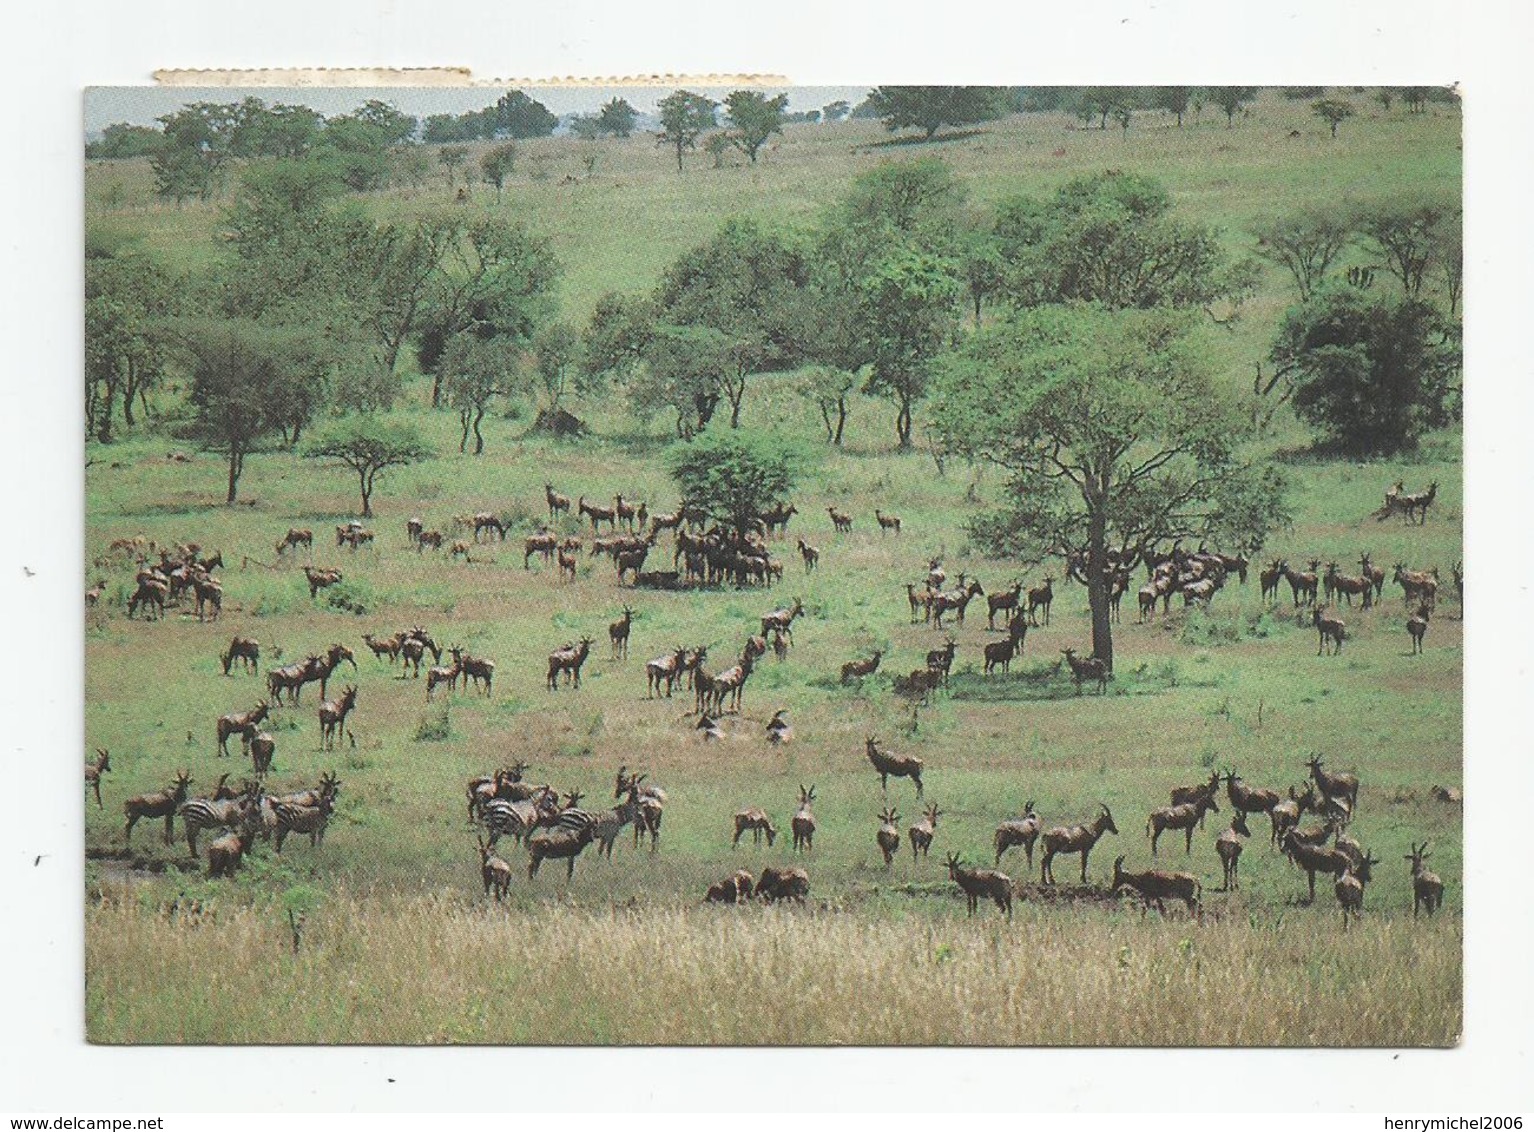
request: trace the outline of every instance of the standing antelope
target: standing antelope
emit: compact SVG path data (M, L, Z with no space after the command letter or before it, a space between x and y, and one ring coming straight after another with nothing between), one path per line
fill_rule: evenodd
M1359 781L1355 774L1344 773L1332 774L1324 769L1321 756L1317 754L1311 757L1305 765L1310 769L1311 776L1321 794L1328 799L1345 798L1349 805L1349 811L1356 809L1359 789Z
M804 563L806 573L817 570L820 553L818 549L807 544L801 537L798 541L798 549Z
M934 836L938 818L941 812L935 804L930 804L925 812L924 817L912 825L908 831L914 861L919 853L924 857L928 855Z
M110 771L109 754L107 750L102 748L96 748L97 758L94 763L86 763L84 770L84 781L87 789L93 789L99 808L104 808L100 792L100 776Z
M1089 853L1104 833L1118 833L1109 808L1100 802L1101 812L1088 824L1050 829L1043 834L1043 856L1040 867L1041 883L1053 885L1055 881L1052 866L1053 858L1060 853L1081 855L1081 881L1085 885Z
M259 723L268 717L269 709L268 702L263 700L255 708L245 712L232 713L219 717L216 723L216 732L220 756L228 756L227 739L236 733L242 736L242 748L247 746Z
M1019 579L1008 590L997 593L993 593L987 596L988 610L988 630L995 630L995 618L998 612L1005 611L1010 615L1018 606L1022 588L1022 583Z
M1345 621L1325 611L1327 606L1320 605L1313 608L1312 621L1318 632L1318 657L1325 653L1329 641L1331 645L1330 655L1339 655L1346 633Z
M191 780L190 771L180 771L172 785L154 793L136 796L125 801L124 812L126 817L125 844L131 843L131 831L137 821L143 818L155 819L164 818L165 824L163 841L168 845L172 842L173 824L177 810L186 799Z
M1430 915L1434 914L1441 905L1443 896L1443 883L1437 875L1427 870L1424 863L1428 857L1426 840L1419 848L1414 841L1411 846L1411 853L1404 859L1410 862L1414 894L1413 916L1415 920L1421 907L1425 906Z
M1078 660L1072 648L1065 648L1062 653L1071 671L1077 694L1081 696L1083 683L1087 680L1096 680L1099 688L1099 694L1105 694L1108 675L1107 667L1104 661L1095 656Z
M1191 854L1191 842L1194 831L1201 823L1206 810L1218 811L1219 807L1213 793L1203 795L1195 802L1158 809L1152 812L1148 819L1146 831L1151 840L1153 856L1157 856L1157 847L1160 834L1169 828L1185 832L1185 854Z
M752 832L754 845L759 846L764 833L769 849L773 844L778 830L764 810L754 807L735 813L734 818L734 835L732 841L732 848L737 847L743 834L748 830Z
M1216 841L1216 851L1221 860L1224 872L1224 877L1221 891L1235 891L1239 886L1238 877L1239 859L1243 849L1243 838L1250 837L1250 831L1245 822L1245 814L1238 810L1232 817L1231 826L1220 834Z
M1052 588L1053 578L1047 576L1042 586L1028 589L1028 615L1035 626L1039 624L1035 612L1042 607L1044 614L1044 625L1049 623L1053 594Z
M794 850L807 852L812 851L813 838L816 828L816 821L811 811L811 805L814 799L815 791L814 785L806 789L801 783L800 792L800 805L791 822L791 829L793 834Z
M497 902L503 900L508 894L512 876L511 866L496 854L491 846L486 843L482 836L476 835L481 861L481 876L486 896L490 895L493 889Z
M1319 560L1313 560L1309 572L1292 571L1287 561L1282 560L1278 563L1280 572L1291 587L1294 608L1298 608L1303 604L1315 604L1319 580L1316 571L1319 565Z
M1343 914L1344 931L1347 929L1349 918L1356 919L1360 918L1363 905L1365 887L1372 879L1372 866L1381 862L1370 853L1360 861L1349 865L1347 869L1335 884L1334 890Z
M827 510L833 523L834 530L839 533L850 533L852 529L852 515L837 511L834 506L828 506Z
M208 861L207 876L211 879L222 877L232 879L254 838L254 831L248 828L229 832L211 842L208 847Z
M323 792L315 805L310 806L294 804L279 800L274 803L276 822L274 841L275 851L280 854L285 840L289 833L307 834L311 840L311 848L315 849L322 844L328 821L333 812L335 797L332 792Z
M842 665L840 675L840 683L845 684L855 678L859 680L874 673L878 668L884 651L880 649L875 651L871 657L848 662Z
M609 633L613 659L626 659L628 655L628 645L632 621L636 612L626 605L623 609L623 614L621 618L610 623Z
M886 534L891 531L897 534L901 534L901 520L899 516L893 515L886 515L876 508L875 513L877 521L881 528L881 534Z
M548 690L554 691L558 690L558 678L561 672L565 673L574 688L579 688L581 671L593 641L590 637L582 637L578 645L568 644L552 652L548 659Z
M550 483L545 483L546 500L551 521L561 513L568 514L571 507L571 502L568 497L555 491Z
M1138 873L1126 873L1122 867L1125 857L1121 855L1115 860L1112 891L1116 892L1122 887L1129 887L1137 891L1147 906L1153 902L1162 913L1166 911L1164 902L1167 898L1184 900L1189 912L1196 914L1200 907L1201 884L1194 875L1187 873L1171 873L1154 870Z
M903 756L880 750L876 738L867 735L865 747L866 755L881 778L881 787L887 794L887 781L889 776L912 778L915 785L918 799L922 796L922 784L923 760L914 756Z
M881 825L876 835L876 840L884 859L886 867L890 866L899 849L900 835L897 824L900 820L898 811L890 806L880 812Z
M647 683L646 699L659 695L662 683L664 683L666 697L671 698L674 685L680 675L683 663L686 659L687 648L677 648L674 652L649 660L645 667Z
M1041 819L1034 810L1034 802L1030 800L1025 804L1023 817L1004 821L997 826L994 839L995 853L995 863L999 865L1002 854L1009 848L1020 844L1025 849L1030 876L1033 868L1032 859L1034 845L1042 829Z
M1257 788L1248 788L1231 768L1225 776L1228 798L1234 810L1245 813L1270 813L1283 800L1276 791Z
M338 735L351 735L346 726L346 717L355 706L358 689L354 686L347 686L338 700L322 702L319 708L319 718L322 735L322 749L333 749ZM356 740L351 736L353 747Z
M1423 643L1429 623L1430 607L1422 603L1407 623L1407 629L1412 641L1412 655L1419 655L1424 651Z
M969 916L975 915L980 897L986 897L994 901L1010 920L1012 916L1012 881L1007 875L994 870L972 869L964 867L960 855L951 853L946 860L946 866L952 879L964 893L967 899Z
M588 812L577 809L572 806L560 813L553 827L541 827L528 834L525 841L530 857L528 876L534 878L543 859L567 859L567 882L572 879L575 859L595 837L595 818Z

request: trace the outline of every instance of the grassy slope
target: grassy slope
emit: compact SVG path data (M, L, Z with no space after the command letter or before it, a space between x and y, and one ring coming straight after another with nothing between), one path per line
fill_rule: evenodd
M941 867L903 857L886 873L872 840L883 799L861 748L869 732L928 761L928 796L945 810L935 848L986 858L993 824L1033 798L1047 821L1079 821L1106 800L1121 827L1093 855L1094 880L1124 851L1132 868L1149 862L1142 823L1170 787L1232 762L1248 780L1281 787L1300 780L1312 749L1366 781L1357 835L1385 861L1368 905L1390 947L1403 947L1407 842L1430 836L1458 918L1459 817L1428 799L1430 785L1459 783L1461 668L1458 610L1451 600L1431 627L1426 657L1408 657L1398 589L1380 610L1344 612L1352 636L1341 659L1317 660L1312 630L1260 610L1255 580L1222 593L1210 618L1137 627L1132 608L1116 641L1120 676L1107 699L1079 698L1040 670L1089 638L1083 591L1067 587L1010 681L967 675L986 639L983 608L961 633L956 687L906 735L886 675L911 669L941 637L908 621L903 588L936 552L999 590L1018 568L969 554L959 525L972 473L888 452L889 410L860 400L846 451L828 452L799 493L793 531L822 548L822 571L804 578L789 542L781 546L790 581L780 591L673 595L620 592L604 559L564 587L508 543L454 566L405 550L403 519L417 513L434 526L481 506L536 519L546 479L568 493L675 502L656 456L659 438L592 410L602 435L581 447L522 440L518 423L494 421L483 458L457 456L453 422L409 407L444 456L388 476L376 499L381 549L352 556L325 544L325 532L355 508L354 478L278 454L251 458L240 493L255 506L226 511L216 457L171 465L156 438L102 448L87 475L87 553L134 533L221 548L230 566L223 622L126 623L119 603L131 578L111 573L117 604L87 632L87 739L113 751L105 812L87 808L87 846L121 847L120 801L188 765L201 786L243 763L215 758L213 718L254 703L265 683L219 676L215 655L235 630L288 657L415 622L498 663L496 697L454 696L448 739L416 741L426 713L423 683L403 683L363 654L355 751L320 753L314 691L277 719L279 783L308 782L334 767L346 782L338 817L320 854L301 843L217 891L185 876L145 884L131 903L154 907L180 890L218 900L221 918L262 940L277 929L273 896L299 884L349 894L313 915L320 954L351 978L385 941L365 925L407 936L447 900L455 929L477 923L473 842L461 810L464 780L520 755L551 783L605 799L617 764L641 765L671 792L661 853L653 858L622 845L612 864L582 858L570 894L593 914L592 940L613 937L599 910L633 899L688 948L711 948L716 922L679 911L728 868L789 858L784 839L773 852L729 851L729 814L759 804L786 826L799 782L816 784L821 829L811 867L815 898L864 913L836 932L895 932L887 944L911 950L924 922L947 924L964 969L988 980L1006 972L966 961L994 929L959 924ZM1337 142L1284 136L1301 109L1275 104L1244 128L1063 134L1057 122L1004 122L982 137L941 147L982 201L1111 164L1164 177L1183 206L1234 229L1268 211L1401 185L1453 186L1458 173L1452 121L1432 118L1350 122ZM591 184L519 183L503 207L552 232L568 267L565 301L579 315L603 289L647 285L666 260L735 208L801 217L833 198L848 176L891 151L847 151L875 132L850 126L791 132L758 170L698 170L678 179L644 140L613 144ZM1311 464L1294 468L1296 529L1274 536L1272 554L1443 567L1461 558L1458 438L1446 435L1412 466ZM681 644L713 644L716 660L734 651L762 612L800 593L808 610L789 661L754 675L729 742L703 748L680 701L644 702L642 661ZM1223 912L1216 953L1242 925L1311 974L1284 987L1321 1010L1347 1002L1332 965L1382 943L1365 932L1314 954L1294 949L1337 927L1329 890L1314 909L1292 907L1304 884L1253 828L1240 895L1209 897ZM129 931L107 907L89 919L92 1036L114 1040L165 1038L178 1008L144 948L199 964L197 936L145 921ZM1409 1025L1381 1016L1355 1040L1447 1040L1457 1031L1458 931L1435 928L1422 993L1434 1003ZM312 607L297 567L268 571L272 544L291 524L317 528L317 562L342 565L372 608L361 618ZM1000 939L1055 932L1053 916L1083 919L1102 954L1142 937L1164 959L1185 930L1026 909ZM190 208L111 216L193 263L212 214ZM1411 488L1439 479L1440 505L1422 530L1367 519L1385 485L1402 476ZM524 1036L514 1023L462 1031L426 1003L401 1013L379 1041ZM818 424L780 381L767 380L747 399L747 423L814 434ZM1229 345L1232 382L1241 381L1285 299L1276 273ZM544 655L583 632L598 639L581 693L543 691ZM1172 1031L1169 1041L1324 1041L1339 1031L1294 1023L1276 1030ZM843 661L880 645L894 652L861 692L838 690L831 677ZM514 885L515 921L539 915L564 879L551 871ZM608 661L604 628L626 600L640 610L629 662ZM223 1031L209 1014L186 1037L303 1039L255 1016ZM1163 858L1218 885L1213 817L1189 863L1163 838ZM899 982L894 967L838 966L856 998ZM874 1040L876 1017L852 1031L768 1029L775 1040ZM789 707L800 739L775 751L758 734L777 707ZM608 1037L620 1000L595 997L596 1030L537 1036L561 1040ZM594 973L575 956L558 966L558 992L578 996ZM998 1019L1005 1040L1092 1041L1091 1030L1029 1035ZM832 536L823 508L831 502L858 513L853 536ZM634 217L644 239L615 249L606 217ZM871 515L875 504L904 516L905 535L881 539ZM1221 969L1217 1002L1231 1002L1241 986L1232 952ZM781 917L769 945L802 949L810 939ZM149 857L173 856L142 823L134 847ZM908 782L890 790L907 823L918 814ZM472 966L479 942L459 937L453 960ZM334 1020L310 1019L316 1039L343 1037ZM118 874L92 866L92 880L118 895ZM743 1040L739 1032L701 1026L699 1040ZM752 928L730 941L750 966ZM675 1041L687 1035L663 1027L638 1038ZM992 499L999 485L982 475L973 493ZM97 988L130 988L125 1006ZM423 203L390 196L381 210Z

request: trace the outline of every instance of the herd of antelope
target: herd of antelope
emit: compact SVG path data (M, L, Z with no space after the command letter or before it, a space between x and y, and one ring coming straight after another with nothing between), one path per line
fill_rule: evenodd
M318 851L339 794L339 780L328 772L318 786L285 794L267 792L276 752L272 713L298 707L305 685L319 683L319 748L358 743L348 721L359 700L355 683L327 699L328 679L340 664L359 668L353 650L336 642L298 662L267 668L267 695L252 707L216 717L217 757L237 735L253 775L234 790L223 773L210 796L190 796L190 769L164 789L125 801L125 843L139 819L164 820L167 845L178 816L194 859L199 835L208 833L208 875L230 877L257 840L271 840L279 854L288 833L305 833ZM591 522L589 557L611 556L619 588L770 587L784 577L769 540L785 533L797 507L779 502L736 531L708 523L705 509L684 503L671 513L651 514L645 502L572 500L545 484L548 519L524 540L524 570L535 555L558 564L558 582L575 581L587 546L571 526ZM1232 769L1172 792L1171 804L1149 812L1145 831L1155 858L1163 832L1182 836L1186 856L1208 813L1218 813L1221 782L1233 817L1214 839L1224 891L1236 891L1249 815L1268 814L1272 846L1308 876L1307 900L1313 901L1316 873L1332 876L1345 925L1360 913L1376 860L1346 831L1357 816L1358 779L1327 771L1317 756L1307 781L1282 793L1248 786ZM469 783L468 804L486 896L507 897L514 872L496 849L507 835L527 850L529 881L545 859L565 860L568 880L586 845L607 858L625 827L657 853L667 793L621 766L609 809L582 807L583 792L527 782L528 764L520 760ZM894 692L926 701L949 682L971 602L986 598L986 632L1004 635L982 645L984 675L1007 674L1031 630L1048 629L1057 578L1050 574L1031 587L1021 577L990 593L966 571L951 579L937 556L921 581L905 586L912 624L925 623L946 636L917 669L893 677ZM745 687L768 649L785 661L805 603L797 598L766 613L716 671L705 664L716 645L676 646L645 663L646 699L670 699L678 685L692 692L697 731L707 743L725 738L724 717L742 712ZM943 866L974 912L985 899L1009 916L1018 887L999 867L1007 849L1023 847L1031 877L1035 843L1042 841L1039 884L1052 888L1056 856L1079 856L1081 884L1087 885L1089 855L1102 836L1119 833L1106 803L1081 823L1046 827L1031 803L995 827L993 868L973 868L950 852ZM1101 567L1114 620L1139 564L1148 580L1137 590L1141 623L1169 614L1172 595L1205 610L1228 581L1247 582L1248 558L1174 545L1166 553L1110 554ZM141 537L111 546L139 564L127 616L160 616L189 594L198 620L217 620L223 609L222 556L190 543L162 550ZM1319 636L1318 653L1341 653L1348 629L1335 610L1343 604L1370 610L1383 600L1386 572L1364 553L1356 575L1314 558L1300 571L1275 558L1259 571L1263 601L1279 602L1279 583L1287 582L1295 612L1307 607ZM417 679L429 654L425 698L472 687L492 697L495 663L454 644L443 648L419 625L387 635L362 634L367 649L402 680ZM447 535L414 517L405 524L408 547L470 559L470 542L506 541L513 524L491 511L453 517ZM707 890L710 903L807 898L809 873L799 866L737 871ZM1199 913L1203 882L1188 872L1126 872L1122 855L1114 863L1110 893L1129 891L1164 911L1169 898ZM1398 562L1389 580L1403 590L1414 654L1421 651L1442 580L1437 569L1414 571ZM595 636L585 634L548 653L547 691L579 690ZM922 799L924 761L867 736L863 752L887 794L889 777L909 779ZM1444 884L1426 868L1427 844L1411 844L1414 915L1440 907ZM223 676L262 674L260 641L237 633L219 656ZM814 853L815 786L803 786L789 826L795 854ZM1059 649L1079 695L1088 683L1104 694L1111 674L1103 660ZM767 811L754 805L733 814L732 849L749 833L773 847L779 829ZM1422 524L1438 488L1408 496L1397 483L1380 514ZM931 803L904 833L915 863L927 858L943 811ZM893 867L902 843L899 808L884 806L873 839L886 867ZM624 663L639 611L627 604L608 626L611 663ZM860 684L877 673L890 654L882 647L840 665L840 684ZM377 533L355 521L335 528L336 548L381 554ZM275 546L280 560L314 548L313 531L293 527ZM304 564L310 598L344 580L340 569ZM101 808L101 777L113 769L101 748L86 768L86 784ZM646 570L647 559L664 531L673 539L671 570ZM766 727L767 742L779 747L794 738L784 709ZM1080 555L1066 557L1061 578L1085 585L1090 567ZM799 537L796 545L807 576L820 569L822 552ZM882 535L902 534L901 517L874 509ZM829 506L833 534L851 533L853 516ZM1454 565L1451 586L1463 601L1462 568ZM104 580L86 595L94 606L106 593Z

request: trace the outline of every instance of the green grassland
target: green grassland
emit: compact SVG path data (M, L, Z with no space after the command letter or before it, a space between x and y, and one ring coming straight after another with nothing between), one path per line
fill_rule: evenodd
M1266 609L1255 576L1220 592L1211 611L1137 622L1131 594L1115 638L1116 676L1106 696L1080 695L1055 669L1062 647L1089 648L1084 590L1059 584L1051 624L1031 631L1010 676L981 676L985 603L971 606L950 688L916 716L890 693L890 675L916 669L943 634L910 622L904 589L937 553L992 591L1054 571L990 559L966 544L962 517L1002 491L993 473L894 450L889 406L858 398L844 450L831 449L787 377L760 378L747 398L744 424L800 435L821 454L795 494L781 588L667 594L620 589L608 559L585 559L573 585L538 560L524 570L519 539L544 515L544 482L572 496L677 502L658 456L668 437L602 405L577 406L596 434L574 445L525 436L526 418L487 420L484 456L458 455L456 420L427 409L418 383L397 413L423 430L440 455L379 480L375 550L337 551L329 530L356 513L355 477L279 451L249 458L236 507L224 508L221 459L165 460L175 442L150 433L89 451L86 500L87 578L110 583L86 630L86 739L112 753L103 809L86 805L88 1029L96 1041L1177 1043L1181 1044L1447 1044L1460 1033L1461 814L1429 793L1461 782L1461 619L1456 599L1441 600L1422 657L1411 656L1399 586L1373 610L1343 609L1350 636L1340 657L1317 658L1315 633L1287 598ZM469 207L512 215L550 236L565 267L564 310L579 319L606 289L638 290L730 213L806 221L876 161L933 151L951 162L979 204L1111 166L1162 177L1185 213L1220 225L1233 248L1250 246L1243 226L1278 211L1459 185L1458 117L1360 114L1333 143L1303 105L1270 101L1237 126L1067 132L1063 117L1016 118L935 147L883 148L877 126L792 127L759 167L712 170L701 156L683 177L649 139L604 143L594 177L579 182L572 142L530 143L501 205L482 187ZM1149 868L1146 813L1217 765L1279 790L1302 781L1312 751L1364 781L1354 834L1382 860L1361 925L1345 934L1327 881L1306 907L1304 876L1269 846L1266 821L1254 820L1237 893L1222 893L1213 842L1230 814L1211 815L1186 859L1178 835L1163 835L1159 863L1203 878L1204 922L1121 906L1052 907L1025 897L1009 925L990 908L971 922L938 860L952 850L989 865L992 829L1032 799L1047 824L1084 822L1105 802L1120 828L1093 851L1089 879L1105 886L1116 854ZM331 682L359 686L353 746L320 750L316 687L275 713L276 789L309 785L332 769L345 783L324 847L259 848L235 882L208 883L144 821L124 854L121 801L191 769L196 789L249 771L248 760L217 757L213 720L262 698L265 679L221 675L217 656L235 631L261 640L264 668L343 641L360 655ZM1262 556L1442 569L1462 559L1460 437L1439 433L1408 463L1290 462L1294 527L1274 534ZM621 839L611 862L584 854L569 885L555 861L529 882L514 844L503 848L517 872L508 906L483 900L464 783L520 757L533 777L605 805L619 764L641 768L670 795L658 854ZM684 644L731 657L763 613L798 596L806 606L786 662L764 658L720 744L698 739L689 695L646 701L643 662ZM226 564L223 618L127 621L131 569L89 566L113 539L138 536L221 549ZM146 168L106 162L87 169L87 223L132 234L182 268L213 257L218 206L148 206ZM817 786L808 909L699 907L703 888L735 868L792 860L787 828L801 784ZM414 625L497 663L494 695L438 695L372 658L360 638ZM862 751L866 735L925 760L926 799L943 808L932 859L883 865L873 838L884 804L920 816L912 784L893 780L886 798ZM487 508L517 521L508 542L477 544L468 564L408 548L406 517L446 530L452 516ZM1241 388L1289 299L1286 279L1272 268L1216 361ZM313 563L341 567L358 614L311 600L298 562L278 566L272 546L291 525L315 528ZM1405 852L1427 838L1448 896L1436 923L1413 923ZM1369 517L1397 477L1413 491L1439 481L1438 503L1422 528ZM547 652L584 634L596 639L581 690L545 690ZM732 813L762 806L783 829L775 848L729 848ZM416 193L380 193L369 205L385 215L444 203L441 182ZM628 603L638 611L629 660L610 660L605 627ZM837 685L840 664L883 647L883 668L856 689ZM772 748L763 726L776 709L789 709L796 741ZM821 569L806 576L792 542L801 536L821 549ZM303 950L290 956L287 908L305 907ZM1307 434L1284 419L1265 443L1297 449ZM903 535L881 536L873 507L903 516ZM851 535L832 534L828 504L856 514ZM529 179L530 156L544 151L551 177ZM933 1002L931 1030L900 1028ZM1029 880L1015 849L1000 867ZM1060 881L1077 880L1074 858L1060 859Z

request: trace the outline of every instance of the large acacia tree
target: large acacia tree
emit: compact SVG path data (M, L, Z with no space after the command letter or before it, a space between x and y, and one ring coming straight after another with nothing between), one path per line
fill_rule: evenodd
M1037 562L1049 554L1085 554L1095 654L1112 667L1113 652L1106 568L1110 546L1131 559L1166 539L1210 537L1229 549L1259 549L1270 526L1282 520L1281 481L1274 469L1242 459L1243 416L1215 385L1186 314L1169 311L1112 311L1096 306L1051 306L1029 311L978 332L947 360L933 390L933 415L942 446L950 452L998 466L1008 474L1007 504L972 520L971 532L988 550Z

